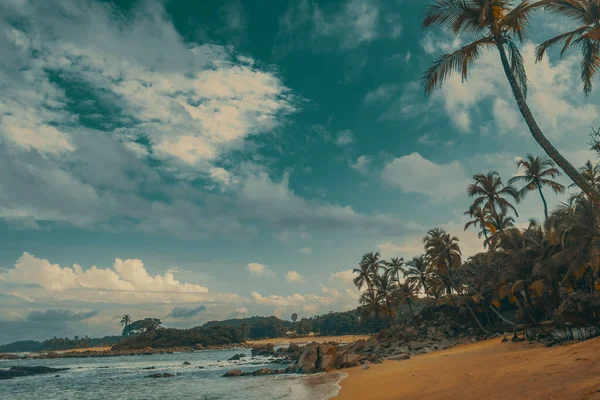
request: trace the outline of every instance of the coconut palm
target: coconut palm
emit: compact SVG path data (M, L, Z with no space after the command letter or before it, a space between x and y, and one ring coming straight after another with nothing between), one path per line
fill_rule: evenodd
M471 34L475 37L472 42L451 53L442 55L423 75L422 82L428 95L440 87L455 72L460 72L463 80L467 79L469 66L481 55L482 51L494 48L498 51L503 69L510 85L519 110L535 140L552 160L589 196L596 200L600 200L600 193L584 179L574 166L569 163L558 151L543 133L536 121L526 101L527 89L527 78L522 56L515 40L522 41L527 35L527 28L532 12L538 8L551 3L570 3L576 0L545 0L533 2L526 0L513 7L514 1L508 0L434 0L425 8L423 27L441 27L454 36ZM598 53L594 50L586 49L584 53L590 55ZM592 43L586 39L584 43Z
M383 295L378 291L373 288L371 288L364 291L361 295L359 301L361 307L361 311L363 320L366 320L369 316L373 315L377 319L379 319L381 315L390 315L390 310L386 306L384 302Z
M413 257L413 259L407 263L407 268L405 272L405 276L407 281L415 285L419 291L422 290L427 297L429 289L429 271L425 256L424 254L419 256Z
M394 318L395 310L392 306L393 299L398 286L391 276L388 274L384 274L382 275L376 275L374 279L374 288L378 294L382 301L393 324L394 322Z
M505 214L511 209L518 217L518 212L511 202L506 198L512 198L516 203L520 200L517 192L511 185L504 185L499 175L495 170L486 174L477 174L473 176L474 183L469 185L467 190L469 197L475 197L472 204L471 208L480 208L495 220L499 220L499 214Z
M396 283L400 284L400 272L405 273L405 268L404 270L405 263L403 258L393 257L390 261L385 263L386 267L386 273L396 279Z
M130 316L129 314L125 314L121 319L120 324L121 322L121 326L125 327L129 325L132 321Z
M463 214L469 216L473 219L466 223L464 229L465 231L472 226L478 226L481 230L478 234L478 238L484 237L484 248L489 240L488 235L488 231L490 227L489 217L484 210L480 207L471 207Z
M538 61L542 60L545 54L550 47L558 44L562 44L561 57L569 47L575 47L580 51L581 67L581 73L580 77L583 84L583 90L586 96L592 91L592 81L598 72L600 65L600 3L596 0L549 0L545 6L548 9L572 20L577 24L577 28L560 34L544 42L537 47L536 52L536 57Z
M565 187L553 179L561 175L560 171L555 167L552 160L545 158L535 157L528 153L525 158L518 161L517 164L522 174L512 178L507 182L511 185L516 182L525 184L518 192L521 199L530 191L537 190L541 198L544 208L545 219L548 220L548 209L546 200L542 191L542 187L548 187L556 194L560 194L565 191Z
M358 267L353 269L353 273L356 275L353 280L354 285L356 286L358 290L361 290L363 286L366 286L369 291L373 285L373 275L370 267L368 264L361 262Z
M446 291L449 295L453 290L460 291L459 287L453 282L452 275L452 270L461 266L461 254L458 237L453 237L440 228L436 228L429 231L423 239L427 259L431 266L436 270L446 286Z
M597 164L593 164L589 159L580 169L580 170L583 177L592 185L596 187L600 187L600 166ZM570 187L574 187L574 184L571 184Z
M400 284L399 284L394 294L395 301L399 304L407 304L413 320L417 320L411 304L412 300L413 299L418 296L419 289L418 288L418 284L412 281L406 280Z

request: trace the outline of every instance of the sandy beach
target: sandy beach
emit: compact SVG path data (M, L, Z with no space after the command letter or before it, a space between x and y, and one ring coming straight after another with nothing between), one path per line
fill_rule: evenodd
M245 343L252 345L257 344L264 344L271 343L275 345L287 345L291 343L302 345L314 342L321 343L327 342L346 343L351 343L363 339L365 340L369 338L369 335L341 335L339 336L309 336L294 338L288 338L284 337L258 340L250 340Z
M404 361L387 361L382 364L372 365L366 371L358 367L346 370L349 376L340 383L342 388L336 400L395 399L500 399L600 399L600 337L583 342L577 342L550 348L524 343L503 343L498 339L463 345L447 350L416 356Z

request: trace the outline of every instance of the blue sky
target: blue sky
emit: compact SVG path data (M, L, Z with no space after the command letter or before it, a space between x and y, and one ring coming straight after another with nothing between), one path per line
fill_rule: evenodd
M433 58L466 42L438 31L424 32L420 26L421 3L398 0L292 1L131 1L51 0L43 2L7 0L0 7L0 244L0 319L5 327L0 342L53 335L99 335L119 332L118 317L128 311L134 318L159 317L169 326L193 326L208 320L250 315L304 316L356 307L358 295L350 283L350 271L366 251L379 251L385 256L412 256L421 253L421 238L429 228L441 227L460 237L466 257L482 249L475 232L463 232L469 179L473 174L497 169L506 180L516 173L516 157L541 153L518 114L494 52L484 53L465 84L456 76L439 92L426 99L418 80ZM542 128L569 160L579 166L594 156L586 149L590 127L599 125L597 93L585 99L578 81L577 55L568 53L562 60L552 51L548 61L533 63L534 44L565 28L566 22L540 13L534 20L535 32L522 48L530 81L529 102ZM519 224L543 216L540 200L532 194L519 205ZM548 194L550 205L565 199Z

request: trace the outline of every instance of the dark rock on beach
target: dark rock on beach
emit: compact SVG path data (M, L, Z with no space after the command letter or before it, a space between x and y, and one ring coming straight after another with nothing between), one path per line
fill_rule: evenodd
M9 369L0 369L0 379L9 379L17 377L31 376L34 375L55 373L65 371L70 369L68 368L53 368L42 366L22 367L14 366Z
M242 353L237 353L239 354L236 354L227 360L230 361L237 361L241 359L246 357L246 355Z
M153 378L160 378L173 377L176 375L169 373L156 373L152 374L146 376L148 377Z

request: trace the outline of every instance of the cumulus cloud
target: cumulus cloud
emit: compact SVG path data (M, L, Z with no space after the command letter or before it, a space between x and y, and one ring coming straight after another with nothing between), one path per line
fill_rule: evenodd
M249 263L247 266L247 270L249 271L251 276L258 277L267 277L271 278L275 277L275 273L271 270L265 265L258 263Z
M424 158L418 153L412 153L412 154L400 157L393 160L386 165L381 173L384 181L391 185L399 188L406 192L418 193L427 195L435 202L445 201L456 197L464 193L469 182L463 166L457 161L450 162L446 164L437 164Z
M298 272L291 270L286 273L286 281L292 283L303 283L304 281L304 279Z
M206 310L206 306L202 305L201 306L193 308L177 307L173 308L170 313L169 316L175 318L190 318L195 316Z
M232 294L209 293L208 288L201 285L178 281L170 271L162 275L158 274L153 276L148 273L141 260L131 259L126 260L116 259L112 268L99 268L95 266L85 269L75 263L72 267L62 267L47 260L38 258L25 251L12 268L3 274L3 285L9 284L15 288L24 285L28 285L27 294L32 300L39 301L44 299L77 300L83 302L95 302L100 300L105 303L122 303L126 304L176 302L188 303L196 301L216 302L229 301L240 301L240 296Z
M354 285L353 281L355 277L355 273L354 275L352 268L348 270L341 271L334 273L333 272L330 276L330 280L333 282L341 282L344 286L354 287Z

